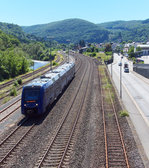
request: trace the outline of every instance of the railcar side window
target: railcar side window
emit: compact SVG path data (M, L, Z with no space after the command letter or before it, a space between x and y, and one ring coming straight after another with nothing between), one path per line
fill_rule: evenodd
M35 90L31 89L33 90L29 89L31 90L25 90L24 93L24 100L27 101L35 100L36 102L39 98L40 90L35 89L37 90Z

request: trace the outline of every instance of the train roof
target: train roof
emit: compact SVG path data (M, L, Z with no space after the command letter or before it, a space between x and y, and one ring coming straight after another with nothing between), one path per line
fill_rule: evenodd
M70 69L74 66L74 62L68 62L70 63L66 63L60 66L44 75L39 78L35 79L23 87L31 87L35 86L35 87L39 86L37 87L46 86L44 87L51 85L57 80Z

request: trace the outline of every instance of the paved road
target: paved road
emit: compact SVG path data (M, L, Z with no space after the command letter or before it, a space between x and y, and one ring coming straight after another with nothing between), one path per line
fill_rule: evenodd
M124 73L124 67L123 69L124 62L128 62L125 57L122 60L122 100L124 104L130 115L130 118L133 124L144 149L145 152L148 160L149 160L149 79L147 79L139 75L132 71L132 65L129 61L130 72L128 73ZM116 54L114 54L114 62L112 65L112 77L116 87L119 93L120 93L120 66L118 66L118 64L121 60L121 56L119 56ZM108 66L108 67L111 74L111 65ZM146 160L146 167L149 167L148 163Z

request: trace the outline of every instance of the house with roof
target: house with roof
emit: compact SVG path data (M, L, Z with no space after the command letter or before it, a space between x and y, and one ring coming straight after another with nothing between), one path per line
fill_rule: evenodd
M141 48L141 51L143 56L148 55L149 55L149 44L141 44L137 45L134 49L134 52L136 52L136 48L139 47Z

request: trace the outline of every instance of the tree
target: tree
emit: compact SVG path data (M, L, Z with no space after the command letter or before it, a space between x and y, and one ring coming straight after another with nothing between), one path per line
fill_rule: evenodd
M134 48L134 46L131 46L128 51L128 54L130 58L135 57Z
M80 40L79 43L80 47L85 47L85 41L84 40Z
M141 47L137 47L136 50L137 51L141 51L142 50Z
M107 52L111 52L112 51L112 47L110 43L109 43L105 45L105 47L104 51Z

